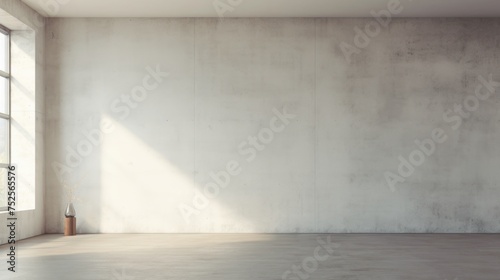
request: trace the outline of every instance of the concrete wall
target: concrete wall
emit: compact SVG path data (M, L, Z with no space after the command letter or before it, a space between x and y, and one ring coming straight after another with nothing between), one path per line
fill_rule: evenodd
M385 27L369 19L174 19L50 19L46 33L47 47L47 200L47 232L61 232L65 203L75 201L79 232L442 232L496 232L500 231L499 180L500 98L497 91L489 96L479 77L499 79L499 19L397 19ZM360 35L356 28L364 29L368 23L370 35ZM419 166L399 166L403 160ZM455 107L465 102L469 111ZM391 188L387 176L395 183Z
M45 25L44 18L20 1L16 0L0 0L1 23L11 30L11 162L17 166L16 218L16 239L20 240L45 233L45 210L44 206L45 184L44 134L45 114L44 85L44 53ZM1 226L0 231L0 245L7 242L10 232L6 226ZM0 213L0 220L7 225L8 213Z

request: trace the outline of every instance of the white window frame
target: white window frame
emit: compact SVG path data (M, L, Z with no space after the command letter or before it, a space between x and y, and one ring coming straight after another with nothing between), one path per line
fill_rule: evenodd
M8 45L7 62L7 66L8 72L0 70L0 77L7 79L8 83L8 114L0 113L0 118L8 121L8 140L7 138L8 144L8 163L0 163L0 168L5 169L8 173L8 168L11 163L11 103L11 78L10 74L11 64L10 65L11 59L11 43L10 30L1 25L0 26L0 32L8 37ZM8 208L7 205L0 205L0 211L7 211ZM7 181L3 182L0 182L6 189L7 190ZM4 193L7 194L7 191Z

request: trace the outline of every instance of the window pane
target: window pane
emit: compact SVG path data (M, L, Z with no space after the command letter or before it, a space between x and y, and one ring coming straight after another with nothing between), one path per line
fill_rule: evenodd
M8 68L9 62L9 36L2 33L0 33L0 70L9 73L9 66Z
M3 77L0 77L0 113L9 114L9 80Z
M0 163L9 164L9 121L5 119L0 119Z
M7 206L7 193L8 195L7 188L7 169L5 168L0 168L0 208L6 206Z

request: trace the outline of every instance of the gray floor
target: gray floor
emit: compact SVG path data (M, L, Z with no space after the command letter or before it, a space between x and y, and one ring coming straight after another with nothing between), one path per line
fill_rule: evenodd
M1 246L1 264L0 279L44 280L87 279L137 280L142 279L214 279L220 280L255 279L356 279L385 280L400 279L409 280L418 279L455 280L500 279L500 235L438 235L388 234L384 235L364 234L335 234L331 235L297 234L270 235L264 234L214 234L208 235L152 234L105 234L101 235L81 235L74 237L64 237L60 235L46 235L18 242L16 273L6 273L6 246ZM291 266L298 266L299 272L294 274Z

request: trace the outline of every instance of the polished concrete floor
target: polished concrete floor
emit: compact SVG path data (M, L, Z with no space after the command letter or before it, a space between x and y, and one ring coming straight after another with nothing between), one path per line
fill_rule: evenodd
M45 235L18 242L16 273L7 272L6 256L7 246L1 246L1 264L0 279L39 280L49 280L108 279L112 280L167 279L215 279L219 280L258 279L304 279L415 280L425 279L446 280L459 280L500 279L500 235L486 235L442 234L438 235L390 234L383 235L367 234L338 234L328 235L306 234L149 234L104 234L100 235L81 235L73 237L64 237L60 235Z

